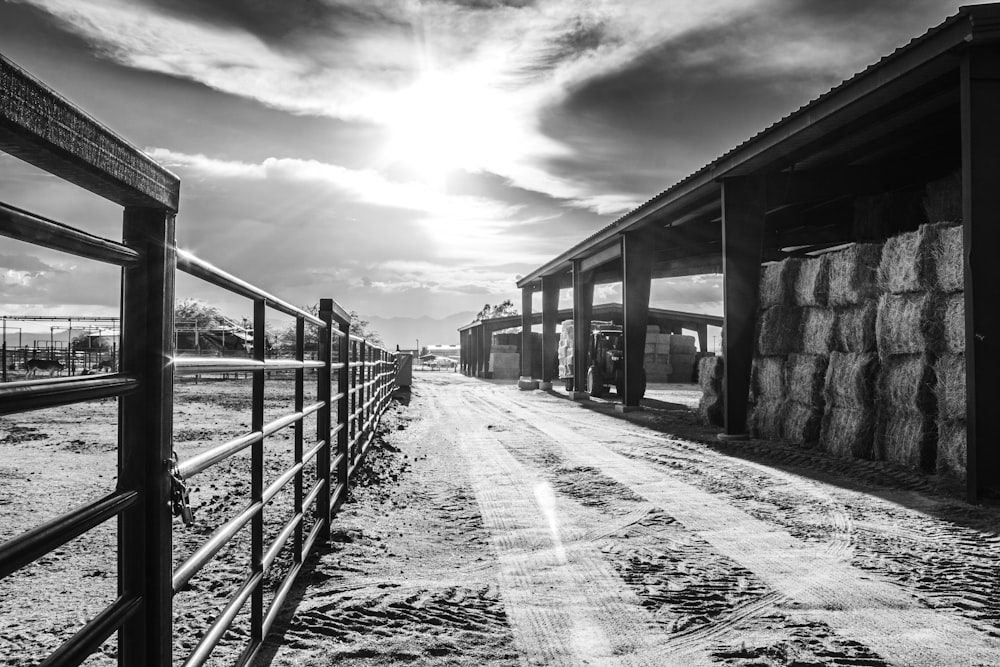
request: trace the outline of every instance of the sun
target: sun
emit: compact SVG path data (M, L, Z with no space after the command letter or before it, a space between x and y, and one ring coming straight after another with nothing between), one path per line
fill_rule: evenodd
M427 73L411 86L399 92L390 103L392 108L385 110L389 136L385 150L385 161L404 166L428 186L443 190L451 173L458 169L475 170L482 161L484 151L492 150L490 146L489 127L494 114L489 108L487 91L470 83L466 78L455 74Z

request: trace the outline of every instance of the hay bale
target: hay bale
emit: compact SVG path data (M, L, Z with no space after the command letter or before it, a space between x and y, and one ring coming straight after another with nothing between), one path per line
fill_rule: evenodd
M918 294L883 294L878 303L876 321L876 342L880 357L903 354L935 353L940 350L944 339L944 332L937 308L937 303L934 295L930 293Z
M783 400L785 396L785 357L755 357L751 369L751 395L754 401L772 401Z
M702 422L709 425L724 426L725 415L724 406L724 397L720 395L704 393L700 400L698 408L698 415Z
M718 395L722 393L722 387L724 375L724 358L720 356L705 356L700 360L698 368L699 385L705 395Z
M794 301L794 294L799 268L803 261L799 258L788 258L779 262L772 262L762 265L759 289L759 308L765 308L781 305L792 305Z
M782 425L782 438L793 444L804 445L814 443L819 440L823 414L822 410L793 401L789 401L786 405Z
M820 256L803 260L799 267L793 294L795 306L826 307L829 289L829 261L827 255Z
M828 304L834 306L847 306L856 305L876 295L878 290L876 275L881 256L882 245L875 243L855 244L841 251L827 254L828 262Z
M780 356L799 351L801 344L801 308L790 306L772 306L761 313L759 320L758 345L758 353L762 356Z
M964 353L966 348L965 329L965 301L964 292L959 292L940 297L937 302L937 316L940 320L943 332L942 352L953 354Z
M880 409L876 433L876 457L915 470L931 472L936 464L937 452L937 427L932 417L922 413L904 410L898 412Z
M789 400L803 406L821 410L824 405L824 387L829 358L823 355L793 354L788 357L785 366L785 376Z
M861 409L839 408L827 409L822 418L819 439L820 447L836 456L874 459L875 412L869 406Z
M884 244L878 271L878 283L885 291L896 294L927 291L937 279L933 274L933 253L936 237L936 227L932 225L924 225L915 231L900 234L888 239Z
M959 226L943 226L938 231L933 253L935 269L934 273L937 290L948 293L962 291L964 287L964 261L963 228Z
M961 171L957 170L943 178L927 183L922 203L928 220L932 222L960 222L962 218L962 184Z
M764 400L755 404L752 408L748 420L752 436L759 439L776 440L783 439L783 428L786 404L785 400Z
M836 313L829 309L813 307L802 308L801 327L801 349L804 353L816 355L826 355L833 349L835 337Z
M874 352L877 348L876 335L877 303L874 299L857 306L836 309L836 320L834 328L834 339L833 348L840 352L861 353Z
M694 382L695 354L681 354L673 355L670 356L670 371L667 382Z
M874 402L874 391L878 370L878 357L872 353L850 353L832 352L829 358L824 386L824 394L825 406L828 410L832 408L857 410L870 409Z
M967 424L965 419L953 421L939 421L937 425L938 434L936 468L937 472L959 478L964 480L966 476L967 464Z
M915 412L932 415L936 412L935 387L935 372L929 356L918 354L916 355L897 355L881 359L877 388L878 392L877 399L881 410Z
M935 389L938 418L946 421L965 420L967 413L966 376L966 362L964 354L947 354L939 357L935 365L936 382Z
M668 342L668 348L671 355L677 353L694 355L696 351L696 342L694 336L684 335L670 335Z

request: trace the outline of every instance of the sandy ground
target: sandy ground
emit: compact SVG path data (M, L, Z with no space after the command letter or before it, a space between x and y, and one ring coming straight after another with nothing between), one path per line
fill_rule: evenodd
M717 443L713 431L696 425L687 408L698 395L680 386L653 386L645 412L614 415L612 399L574 404L561 392L520 392L507 383L482 381L444 373L417 373L411 393L384 418L384 436L335 522L334 541L313 558L258 662L258 666L411 665L1000 665L1000 510L970 506L936 488L936 481L879 463L840 460L812 451L770 443ZM84 412L44 411L0 421L0 538L114 487L113 401L90 403ZM0 584L0 666L34 664L33 656L52 647L114 596L113 533L109 530L79 540ZM250 415L236 382L179 386L175 439L183 457L248 426ZM181 658L241 575L240 544L178 596L176 654ZM198 525L176 528L177 563L242 502L241 459L193 485ZM279 436L268 443L269 475L285 464L290 440ZM245 636L237 627L211 664L230 662ZM267 406L274 415L285 406L276 396ZM87 665L111 665L113 660L96 656ZM277 527L283 513L276 508L268 525Z

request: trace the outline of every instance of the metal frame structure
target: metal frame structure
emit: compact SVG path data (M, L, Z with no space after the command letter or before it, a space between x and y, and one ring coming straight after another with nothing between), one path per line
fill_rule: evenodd
M180 180L9 61L0 56L0 149L124 206L122 242L108 240L0 203L0 235L122 267L121 324L121 361L116 374L10 382L0 386L0 416L112 396L119 398L118 486L106 495L0 544L0 580L108 520L118 519L118 598L44 660L44 665L79 665L117 630L120 666L172 666L173 596L238 533L249 526L251 537L250 565L244 580L183 664L189 667L203 664L236 617L249 604L251 636L236 664L245 666L254 658L315 542L329 540L331 518L346 496L352 473L363 459L391 397L395 373L395 356L350 334L350 316L330 298L321 300L318 318L176 247L174 233ZM253 375L251 431L180 462L173 457L172 436L174 374L249 372ZM254 356L249 359L211 359L173 355L174 280L177 269L253 301ZM172 562L173 510L183 511L185 482L214 465L249 448L251 461L250 503L220 527L175 571ZM296 348L292 359L264 359L264 330L268 308L292 316L296 322ZM264 424L264 392L269 370L295 371L294 411ZM285 428L294 427L294 464L264 486L264 444L269 436ZM294 486L294 512L272 543L264 544L264 508L288 483ZM264 605L263 580L279 555L290 543L293 557L269 606ZM308 324L319 329L319 359L304 360L304 330ZM305 370L316 370L317 401L304 405ZM315 460L316 483L303 489L303 469ZM304 419L316 414L316 436L306 439ZM304 534L304 519L310 511L316 517L311 530Z
M522 315L475 321L459 328L460 340L460 371L467 375L486 378L490 377L489 364L493 334L504 329L522 327L522 333L533 325L542 324L542 361L529 358L526 365L522 354L522 375L546 382L551 382L556 379L555 372L559 335L556 329L559 322L574 318L574 309L558 309L558 290L551 290L543 295L543 309L541 313L534 313L522 303ZM653 308L648 310L648 324L658 325L662 331L679 334L683 328L697 332L701 352L708 349L708 326L723 326L723 317ZM600 304L591 308L591 318L622 323L626 315L623 304ZM522 340L522 349L531 349L531 345ZM642 327L644 332L647 322L643 322ZM585 333L584 342L588 339ZM549 360L547 365L543 360Z
M1000 451L988 418L1000 395L995 379L1000 372L1000 315L994 303L1000 268L993 255L1000 244L1000 228L993 222L1000 205L1000 126L1000 3L962 7L956 15L779 121L522 278L516 285L526 291L572 288L578 331L588 319L594 284L624 280L624 301L631 314L625 325L641 329L626 337L626 369L640 364L649 278L722 273L724 282L725 436L739 438L746 432L747 400L760 264L861 240L877 240L906 229L900 220L874 237L854 224L854 198L877 195L911 197L927 183L961 170L965 260L967 417L967 496L974 501L985 495L1000 495ZM626 384L626 404L637 404L631 380ZM642 234L649 252L629 238Z

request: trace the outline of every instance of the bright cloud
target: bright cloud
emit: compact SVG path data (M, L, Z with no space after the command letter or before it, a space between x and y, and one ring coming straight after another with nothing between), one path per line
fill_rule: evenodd
M241 27L160 10L151 4L121 0L29 0L96 45L107 57L130 67L177 76L291 112L376 122L390 128L392 137L381 156L386 161L421 162L434 181L449 169L492 172L515 184L603 214L618 214L642 202L650 192L597 192L585 176L554 172L548 165L573 149L539 130L539 117L586 81L619 71L647 52L691 32L765 17L785 4L780 0L766 0L749 5L739 0L660 1L636 0L629 2L542 0L531 4L473 9L442 0L415 2L381 0L360 5L334 2L326 3L326 21L295 39L272 40ZM784 32L781 39L753 39L744 44L705 45L685 55L692 67L723 60L740 67L776 72L841 63L849 46L840 34Z

